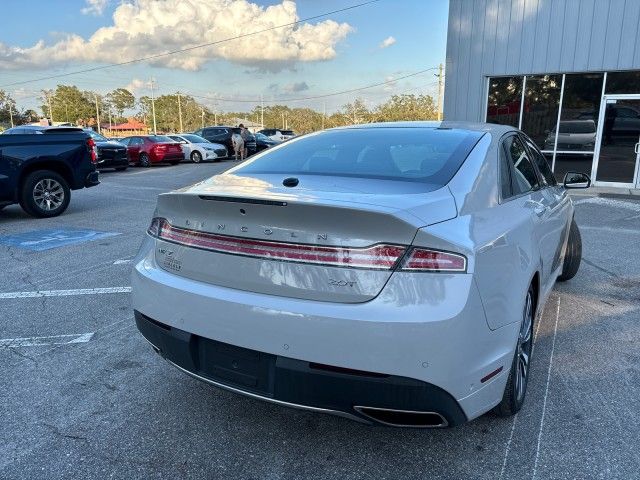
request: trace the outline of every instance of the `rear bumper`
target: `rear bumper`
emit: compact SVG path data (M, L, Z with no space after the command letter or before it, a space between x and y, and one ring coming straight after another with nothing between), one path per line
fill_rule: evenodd
M420 417L431 424L410 425L432 427L455 426L466 422L466 416L453 397L440 388L418 380L369 372L340 370L299 360L237 347L208 339L157 322L136 311L135 318L138 329L160 355L181 370L201 380L238 393L286 406L339 415L356 420L371 423L371 417L364 414L370 406L387 411L416 412L433 415Z
M154 239L146 235L132 273L132 302L134 310L161 324L199 338L212 340L281 358L280 363L299 360L298 370L311 363L381 374L410 381L426 392L437 388L449 395L461 409L466 419L476 418L498 404L502 396L513 356L518 332L517 321L492 331L488 327L482 304L472 274L434 274L419 276L408 273L394 273L380 294L371 301L356 304L334 303L275 296L222 287L178 276L164 270L156 263ZM359 398L351 400L350 414L357 401L376 408L399 408L394 402L376 404L380 397L374 396L367 402ZM182 364L173 361L193 374L202 376L196 364ZM456 424L460 419L449 407L444 414L450 416L450 424ZM484 383L480 380L501 366L503 371ZM304 391L305 379L295 388ZM318 404L314 401L311 406L324 405L336 407L333 403ZM418 403L426 399L412 399Z
M88 188L91 187L96 186L100 183L99 178L99 173L98 171L94 171L89 173L85 179L84 186Z

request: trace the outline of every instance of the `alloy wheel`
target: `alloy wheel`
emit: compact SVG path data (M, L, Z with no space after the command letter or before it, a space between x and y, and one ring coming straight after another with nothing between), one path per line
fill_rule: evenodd
M49 178L44 178L36 183L33 189L33 197L34 201L39 208L44 211L52 211L58 209L63 204L65 196L64 190L61 184L56 180Z
M533 296L531 290L527 294L521 327L518 338L516 366L515 392L516 400L521 403L526 391L527 386L532 345L532 335L533 313L534 309L533 304Z

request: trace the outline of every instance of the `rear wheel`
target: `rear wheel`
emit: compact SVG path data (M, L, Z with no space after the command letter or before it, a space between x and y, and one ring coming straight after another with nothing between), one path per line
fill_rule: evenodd
M199 163L202 161L202 157L201 153L197 151L193 151L191 154L191 161L194 163Z
M149 157L146 153L141 153L139 157L139 162L140 166L147 168L151 166L151 163Z
M20 197L20 205L29 215L41 218L57 216L64 212L68 206L70 199L70 190L68 184L64 178L56 172L45 170L33 172L26 177L24 181Z
M558 278L559 281L566 281L574 277L577 273L581 262L582 248L581 234L575 220L572 220L570 228L566 251L561 275Z
M535 311L535 293L532 284L527 293L523 315L515 352L504 393L501 402L496 406L494 410L497 415L504 417L513 415L519 411L524 403L528 382L530 367L529 369L533 342L533 322Z

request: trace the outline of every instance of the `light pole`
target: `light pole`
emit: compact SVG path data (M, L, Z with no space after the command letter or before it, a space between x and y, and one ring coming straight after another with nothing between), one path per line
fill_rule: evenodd
M96 115L97 129L98 133L101 133L100 120L99 112L98 99L97 94L94 94L96 111Z
M157 135L156 116L155 111L155 107L154 86L154 80L153 77L150 81L151 91L152 111L153 125L153 129L154 135Z
M442 102L443 72L443 66L441 62L439 65L439 73L435 75L438 79L438 87L437 110L437 121L441 121L442 118L441 113Z
M177 94L178 103L179 123L179 132L182 133L183 131L182 111L181 108L181 97L179 91Z

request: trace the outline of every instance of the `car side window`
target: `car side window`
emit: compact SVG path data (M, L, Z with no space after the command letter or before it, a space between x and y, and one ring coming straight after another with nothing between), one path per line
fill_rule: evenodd
M144 143L142 139L138 137L136 137L131 140L131 145L142 145Z
M549 186L553 186L557 184L555 177L550 167L546 158L529 138L525 137L525 141L530 151L534 161L540 173L545 184Z
M202 130L202 135L206 135L208 136L215 135L215 129L211 128L206 128Z
M130 139L129 138L126 138L119 140L119 143L124 144L122 145L128 146L128 145L130 141Z
M512 135L505 140L505 148L510 165L512 194L515 196L537 189L539 187L537 175L526 148L518 136Z
M512 196L511 174L504 143L499 149L499 184L501 191L501 196L502 200L506 200Z

